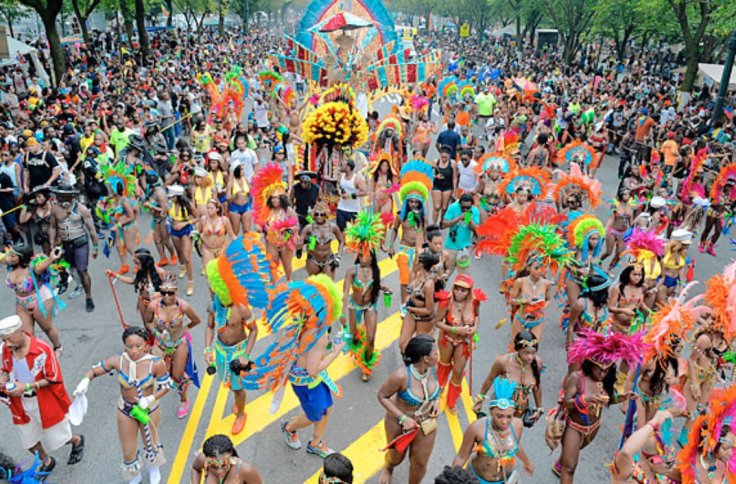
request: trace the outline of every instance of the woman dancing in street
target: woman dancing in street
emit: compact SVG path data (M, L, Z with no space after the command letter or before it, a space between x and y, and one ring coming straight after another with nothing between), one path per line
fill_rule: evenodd
M439 398L441 390L437 377L436 368L439 356L437 347L433 338L427 334L421 334L411 338L404 351L404 362L407 367L394 371L378 390L378 400L386 410L384 422L388 445L383 469L379 477L379 484L390 484L394 468L402 463L408 451L410 463L408 484L420 484L426 474L428 461L436 439L437 418L439 414Z
M146 248L140 248L136 250L133 260L134 264L135 276L123 276L112 271L106 271L106 275L127 284L133 285L136 293L138 293L137 308L140 314L142 323L146 326L152 321L153 315L153 311L149 308L152 298L157 297L163 282L169 279L175 279L175 275L168 272L161 268L156 264L150 251Z
M457 413L456 403L461 391L467 363L472 356L474 342L473 338L477 331L479 322L478 307L481 301L485 299L485 294L479 289L473 289L474 281L469 275L459 274L454 281L451 292L441 291L435 295L438 302L438 310L435 320L435 325L440 331L439 347L440 359L438 366L438 379L443 389L451 374L447 396L447 407L452 414Z
M305 243L307 247L307 253L306 268L308 275L326 274L334 280L335 272L340 262L340 254L345 243L343 235L335 223L328 220L329 208L325 202L319 200L314 207L311 214L313 222L307 224L302 231L296 252L299 259ZM336 239L339 243L337 252L333 252L332 243Z
M539 341L530 331L524 330L516 334L514 341L514 352L496 357L495 361L481 387L479 394L475 396L474 410L479 413L488 393L497 377L502 377L512 382L516 385L511 398L515 405L514 417L525 418L524 425L531 427L544 413L542 402L541 370L543 366L542 361L538 354ZM525 413L530 406L530 401L533 394L535 404L534 411L529 417L525 417Z
M166 369L166 365L161 359L150 354L148 343L150 335L144 328L131 326L123 331L124 352L101 361L88 370L74 391L75 396L86 394L91 379L117 371L121 394L118 404L117 423L123 458L123 477L131 484L139 484L142 480L138 458L137 437L139 432L144 444L149 467L149 479L151 483L157 484L161 481L160 466L166 463L159 437L160 418L159 401L168 393L170 378Z
M202 264L202 274L204 275L206 266L210 260L218 257L226 247L229 240L233 240L235 237L230 221L223 213L222 205L216 199L210 199L206 204L206 213L202 215L197 223L197 230L200 234L201 240Z
M172 185L168 187L170 200L170 207L168 211L170 222L169 232L176 249L179 265L179 278L187 277L187 295L192 296L194 289L192 253L192 247L193 245L191 235L194 230L193 222L196 220L196 212L189 199L185 194L185 190L182 186L176 185Z
M22 319L24 331L30 334L34 334L34 322L45 332L58 356L62 350L58 329L54 325L53 318L56 312L63 308L63 304L54 294L50 286L50 276L49 267L62 258L61 249L53 249L49 258L43 255L32 257L32 247L24 243L10 245L3 255L2 260L8 267L8 274L5 281L7 287L15 292L16 299L15 304L16 314Z
M465 431L462 444L452 464L453 466L463 466L471 459L469 468L480 484L492 484L508 482L519 482L516 473L516 456L521 461L525 471L531 475L534 471L534 466L520 443L523 429L523 422L514 416L518 409L513 397L517 383L504 378L498 377L493 380L494 396L489 405L490 416L485 416L473 422Z
M226 192L228 200L228 214L233 230L236 235L243 233L250 231L251 227L252 215L251 211L252 205L252 201L249 184L244 175L244 165L237 165L232 172L232 176L228 178Z
M192 353L191 337L188 331L201 322L200 318L191 306L176 296L177 289L175 280L171 279L162 283L159 289L161 297L154 300L149 304L149 309L153 314L152 320L146 327L156 340L152 353L163 359L180 395L180 401L177 411L177 418L182 419L188 414L190 406L187 396L188 386L192 383L199 387L198 376ZM189 320L187 325L184 321L185 315Z
M434 311L434 301L435 283L431 273L432 268L440 261L437 255L430 252L423 252L418 258L419 263L408 286L408 297L404 306L405 310L400 335L399 346L403 354L405 347L414 334L429 334L433 333Z

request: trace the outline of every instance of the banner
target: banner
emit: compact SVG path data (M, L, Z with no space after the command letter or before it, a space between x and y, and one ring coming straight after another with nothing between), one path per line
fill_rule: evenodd
M470 25L466 23L464 23L460 28L460 37L462 38L466 38L470 36Z

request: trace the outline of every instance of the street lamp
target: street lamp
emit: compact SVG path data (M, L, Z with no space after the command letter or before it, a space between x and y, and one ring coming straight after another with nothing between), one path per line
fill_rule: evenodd
M734 31L729 39L728 51L724 65L715 107L713 117L713 123L717 122L723 114L723 105L729 86L731 74L736 53L736 31Z

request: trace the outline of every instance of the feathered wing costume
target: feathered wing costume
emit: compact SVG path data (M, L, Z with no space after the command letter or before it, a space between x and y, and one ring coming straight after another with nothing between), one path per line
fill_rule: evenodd
M292 250L296 247L298 232L298 218L293 216L275 220L271 220L272 209L267 205L269 200L273 195L286 196L287 183L283 181L283 170L277 163L269 163L258 171L252 180L253 210L255 223L266 231L266 241L276 247L286 247Z
M360 257L369 257L376 252L384 239L385 228L379 215L369 211L361 211L357 215L355 220L347 225L345 232L345 244L347 251L355 254ZM356 317L356 334L353 334L349 347L356 365L359 366L364 375L371 375L380 358L380 352L374 349L369 358L367 351L367 334L363 319L363 313L371 304L359 307L353 307ZM377 292L379 288L372 288Z
M267 324L270 331L275 334L275 340L258 356L253 360L254 367L241 378L244 387L250 389L269 389L275 393L271 409L272 414L277 411L282 399L285 385L298 358L310 350L320 338L324 336L333 322L339 318L342 313L342 298L339 288L327 275L321 274L310 277L303 281L296 281L276 288L277 295L273 298L267 312ZM340 387L331 381L326 371L322 371L317 379L324 383L339 397L341 393Z
M693 422L686 444L677 455L677 467L681 474L683 483L692 484L699 482L697 478L697 469L698 461L705 459L708 463L713 459L717 447L727 433L733 434L736 429L734 419L736 415L736 384L726 389L714 389L709 404L708 412L697 417ZM726 478L727 482L736 482L736 452L733 452L727 464Z
M275 266L272 262L258 233L249 232L232 241L221 255L207 264L206 271L209 285L214 294L213 309L216 332L227 325L231 306L237 305L266 310L273 292L273 282L276 278ZM227 385L232 386L234 376L230 369L230 364L233 360L245 355L247 339L236 345L226 346L219 343L219 339L215 337L213 344L214 348L216 368L219 379ZM234 388L243 387L238 379Z
M719 330L724 334L724 338L728 341L732 341L736 334L736 262L733 262L725 268L722 274L715 275L708 280L706 284L706 290L704 295L706 303L711 309L711 323L714 328Z

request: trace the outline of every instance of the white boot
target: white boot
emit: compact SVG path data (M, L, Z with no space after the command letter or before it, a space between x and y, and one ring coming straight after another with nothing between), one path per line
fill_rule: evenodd
M156 466L150 466L149 469L149 482L152 484L160 484L161 480L160 468L157 464Z
M137 476L128 481L128 484L140 484L142 481L142 474L139 473Z

